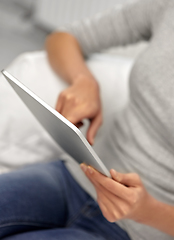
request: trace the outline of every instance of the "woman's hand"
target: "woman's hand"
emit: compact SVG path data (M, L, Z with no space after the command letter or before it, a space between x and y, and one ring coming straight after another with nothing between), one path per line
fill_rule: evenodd
M90 121L90 125L87 132L87 139L91 145L92 143L93 145L95 135L96 135L98 129L102 123L102 114L101 103L99 93L99 87L96 81L92 79L90 79L82 75L73 81L72 85L62 92L59 96L56 107L56 110L71 122L74 124L78 127L80 127L83 123L82 124L83 119L89 119Z
M93 184L96 190L97 194L97 200L101 210L104 216L108 221L113 222L124 218L128 218L141 223L143 219L146 218L148 206L152 200L152 198L147 192L140 178L137 174L133 173L125 174L119 173L112 169L110 172L112 179L105 176L95 170L91 167L84 165L86 164L81 164L81 168L89 179Z

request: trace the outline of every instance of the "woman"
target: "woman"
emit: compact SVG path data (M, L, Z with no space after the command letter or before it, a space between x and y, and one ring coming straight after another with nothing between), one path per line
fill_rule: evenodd
M107 147L110 151L102 155L102 159L110 171L112 179L107 178L91 168L82 164L81 167L91 184L80 174L71 173L73 178L62 161L28 167L22 170L0 176L0 208L1 238L6 239L98 239L158 239L162 240L174 239L174 186L173 182L174 174L174 127L173 123L174 117L173 113L174 105L174 70L173 66L174 60L174 25L173 21L174 11L174 2L170 0L139 0L126 5L122 8L115 8L92 19L62 29L48 37L46 46L50 62L54 70L71 85L59 95L56 109L79 128L84 118L89 118L90 124L87 133L87 140L93 145L95 135L102 121L102 112L99 89L97 82L84 63L84 56L110 47L138 42L143 39L149 40L148 48L137 58L130 76L130 101L126 108L114 119L114 129L107 137ZM92 192L92 184L95 188L98 204L91 198Z

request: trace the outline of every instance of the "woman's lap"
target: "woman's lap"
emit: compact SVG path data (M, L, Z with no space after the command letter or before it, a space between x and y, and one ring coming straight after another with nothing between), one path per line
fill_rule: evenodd
M35 231L19 234L15 235L11 237L3 238L3 240L90 240L106 240L103 238L99 235L93 235L83 230L78 229L74 229L68 228L69 229L63 228L59 228L61 229L51 229L39 231Z
M54 164L37 164L36 166L32 166L24 168L24 169L7 174L0 175L0 238L3 233L10 232L13 226L13 232L17 232L21 229L26 230L30 230L41 228L50 228L58 226L62 227L63 222L65 222L66 203L63 197L63 189L61 184L56 175L60 176L61 172L58 168L54 168Z
M46 239L74 239L81 239L85 240L90 237L92 239L123 239L128 240L129 238L123 230L119 228L116 224L108 223L106 219L102 216L101 212L96 202L85 192L81 188L72 177L64 165L61 161L55 161L55 162L33 165L17 171L7 174L0 175L0 238L12 240L19 239L24 240L29 239L33 240Z

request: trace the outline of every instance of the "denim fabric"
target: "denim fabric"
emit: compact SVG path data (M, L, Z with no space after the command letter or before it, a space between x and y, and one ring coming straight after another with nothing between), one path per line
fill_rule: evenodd
M126 232L114 223L109 223L103 216L97 204L77 183L70 174L61 160L49 163L44 163L26 167L20 170L11 173L0 175L0 239L11 240L76 240L107 240L130 240L130 239Z

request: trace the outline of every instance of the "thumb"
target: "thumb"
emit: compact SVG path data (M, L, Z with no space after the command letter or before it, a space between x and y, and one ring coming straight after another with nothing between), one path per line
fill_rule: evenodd
M97 132L97 131L101 125L102 123L102 115L100 112L96 117L92 119L89 127L87 133L87 138L88 142L92 145L94 144L94 138Z
M110 172L111 175L114 180L129 187L134 186L136 186L140 184L141 182L139 175L135 173L129 173L125 174L117 172L113 169L111 169Z

